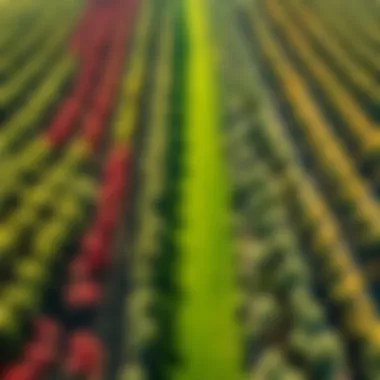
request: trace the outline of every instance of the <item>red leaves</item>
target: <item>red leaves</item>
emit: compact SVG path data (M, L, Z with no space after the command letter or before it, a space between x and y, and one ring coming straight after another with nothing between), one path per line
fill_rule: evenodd
M50 141L54 144L61 144L67 140L71 134L74 124L75 120L78 116L80 111L79 102L74 98L67 98L64 102L59 110L55 116L52 122L48 131L48 137Z
M65 301L66 305L70 310L91 309L96 308L101 300L102 292L101 286L95 282L90 280L86 280L68 284L65 293Z
M24 361L10 366L3 372L2 380L39 380L42 373L42 369L40 365Z
M88 377L99 376L103 369L105 362L105 356L103 347L99 339L90 332L84 331L73 333L68 342L68 351L67 360L65 364L65 372L70 375L83 375Z

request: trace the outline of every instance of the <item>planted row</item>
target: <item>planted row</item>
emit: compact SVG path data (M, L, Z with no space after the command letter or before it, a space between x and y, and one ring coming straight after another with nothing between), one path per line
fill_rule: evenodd
M262 23L256 23L261 45L277 87L282 93L281 105L287 110L286 115L294 124L298 128L294 134L299 137L301 146L308 147L307 154L309 167L317 173L323 184L331 195L331 199L343 221L349 230L351 235L358 245L364 257L370 257L376 250L377 243L379 211L377 202L369 187L357 173L354 163L346 153L339 141L331 132L321 112L308 91L303 78L294 68L273 37ZM282 65L276 65L280 60Z

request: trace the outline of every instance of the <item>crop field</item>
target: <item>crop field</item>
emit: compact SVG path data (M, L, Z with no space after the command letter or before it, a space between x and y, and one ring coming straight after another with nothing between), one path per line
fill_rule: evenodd
M380 198L380 4L375 0L0 0L0 380L376 380L380 378Z

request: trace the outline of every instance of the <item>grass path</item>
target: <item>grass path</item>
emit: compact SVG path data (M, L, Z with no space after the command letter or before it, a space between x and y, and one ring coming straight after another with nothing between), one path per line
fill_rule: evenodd
M217 77L214 49L211 50L209 24L206 17L207 11L205 0L184 0L183 12L186 16L186 22L189 50L187 56L185 107L186 151L185 169L186 175L183 185L181 213L184 223L184 227L180 234L180 269L178 273L180 286L184 292L184 299L179 310L177 332L179 353L184 361L183 365L174 375L174 380L235 380L243 378L240 367L241 349L238 326L235 317L237 294L234 282L234 264L229 223L230 211L229 192L221 148L221 128L220 90Z

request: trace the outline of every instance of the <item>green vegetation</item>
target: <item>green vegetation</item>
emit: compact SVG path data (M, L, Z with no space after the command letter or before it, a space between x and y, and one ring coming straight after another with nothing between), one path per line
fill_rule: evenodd
M236 380L241 378L242 374L240 367L241 352L238 325L235 319L237 304L237 295L234 279L235 274L230 226L230 195L222 158L220 128L222 123L217 72L206 18L207 8L203 1L186 1L186 7L181 10L181 15L186 14L187 20L182 19L178 21L176 34L185 37L182 46L188 48L185 86L184 123L186 133L185 140L185 162L181 204L181 222L183 227L179 235L179 269L177 274L182 297L178 313L177 337L178 341L177 347L181 363L172 376L175 380L216 379ZM184 36L185 26L188 34Z

